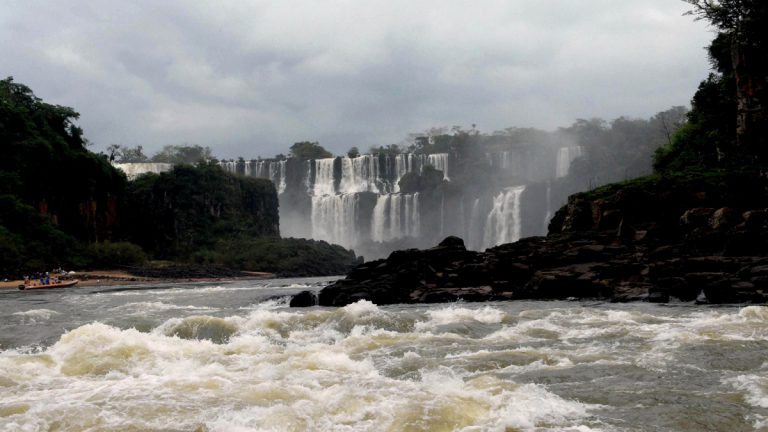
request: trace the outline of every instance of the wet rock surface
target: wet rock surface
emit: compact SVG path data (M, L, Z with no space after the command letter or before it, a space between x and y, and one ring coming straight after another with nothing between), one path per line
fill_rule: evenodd
M411 249L393 252L388 258L369 262L356 267L347 277L325 288L310 303L308 294L299 295L292 306L324 305L341 306L363 299L379 304L530 299L594 299L616 302L638 301L661 302L678 301L708 303L768 303L768 220L765 209L740 210L731 208L693 207L675 215L670 212L667 218L651 221L628 217L625 209L600 209L600 203L576 201L566 206L546 237L533 237L488 249L482 252L466 250L462 239L450 236L434 248L422 250ZM625 218L616 217L623 211Z

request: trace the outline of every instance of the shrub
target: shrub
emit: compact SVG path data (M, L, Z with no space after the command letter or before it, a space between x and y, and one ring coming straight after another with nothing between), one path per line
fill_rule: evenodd
M147 260L147 256L143 249L139 246L129 242L104 242L92 244L88 246L88 254L91 260L92 265L101 267L110 268L118 266L136 266L144 264Z

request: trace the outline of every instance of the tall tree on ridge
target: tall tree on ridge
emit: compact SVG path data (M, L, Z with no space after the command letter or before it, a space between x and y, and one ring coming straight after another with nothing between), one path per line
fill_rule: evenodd
M732 69L736 83L736 100L737 104L736 121L736 157L745 162L753 162L764 163L768 162L768 116L766 109L768 86L768 34L765 30L768 23L768 3L764 0L683 0L695 7L689 13L701 19L706 19L720 31L729 41Z

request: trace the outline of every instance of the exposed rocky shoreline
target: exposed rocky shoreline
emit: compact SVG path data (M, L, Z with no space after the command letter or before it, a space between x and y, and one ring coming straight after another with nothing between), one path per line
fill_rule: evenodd
M293 298L291 306L342 306L363 299L379 304L536 299L595 299L614 302L643 301L657 302L684 301L707 303L768 303L768 209L746 207L750 204L765 205L764 177L738 188L746 179L739 177L716 184L700 181L647 184L604 191L600 195L576 194L553 218L548 236L527 238L480 252L467 250L459 237L448 237L436 247L424 250L411 249L393 252L388 258L361 264L342 279L316 293L304 291ZM726 204L717 208L711 204Z

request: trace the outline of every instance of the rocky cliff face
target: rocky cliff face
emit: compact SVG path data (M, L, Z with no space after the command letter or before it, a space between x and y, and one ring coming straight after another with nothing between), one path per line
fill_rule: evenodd
M642 300L660 302L676 300L716 303L746 302L761 303L768 301L768 197L765 177L755 174L718 174L710 178L700 177L669 179L652 178L570 197L568 204L559 210L550 225L548 237L531 237L478 252L465 250L462 239L450 237L433 249L397 251L387 258L360 265L345 278L322 290L315 301L322 305L342 305L366 298L378 304L511 299L598 299L617 302ZM296 297L292 304L297 306L315 303L314 298L306 293Z

